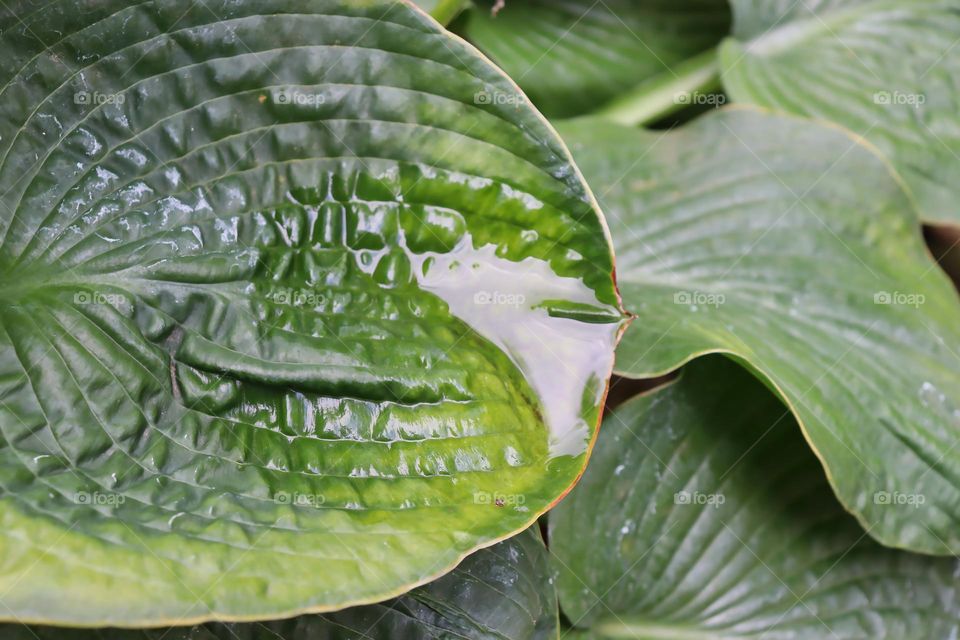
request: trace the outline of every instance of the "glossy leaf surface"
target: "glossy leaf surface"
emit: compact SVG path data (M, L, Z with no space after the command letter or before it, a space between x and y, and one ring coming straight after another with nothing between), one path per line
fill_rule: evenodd
M472 550L523 529L570 487L582 470L598 418L620 320L605 225L562 144L540 115L526 105L475 105L473 95L484 86L515 92L515 86L467 45L405 2L324 0L91 2L77 0L16 5L0 21L0 367L0 591L6 595L0 617L78 625L155 625L211 619L262 619L383 600L442 574Z
M560 571L558 585L562 611L590 638L701 640L756 638L775 640L950 638L960 632L960 600L956 586L957 560L916 555L879 546L836 502L815 456L810 452L788 410L745 370L727 359L713 356L688 364L677 383L626 403L607 416L587 473L568 498L550 514L551 549Z
M555 587L549 573L547 552L535 528L469 556L450 573L397 599L326 614L315 614L287 620L258 623L208 623L200 626L146 630L89 630L0 624L0 635L6 640L351 640L362 638L402 638L408 640L438 640L450 638L465 640L555 640L557 633L557 601Z
M956 0L819 0L815 2L791 2L787 0L733 0L736 39L726 40L719 51L724 85L733 100L761 105L840 124L873 144L892 162L916 199L922 217L927 221L960 224L959 192L956 177L960 169L960 101L956 83L960 73L960 58L955 49L960 28L960 3Z
M753 109L722 110L673 132L645 132L599 122L572 123L560 128L608 217L617 251L619 284L627 309L637 314L617 352L616 370L632 377L654 377L706 352L727 352L739 358L785 400L823 464L840 500L880 542L940 555L960 551L956 520L960 513L960 355L960 304L955 290L927 253L909 200L880 158L841 131L792 117L770 115ZM924 495L923 505L891 508L876 501L881 494Z
M524 2L507 2L494 16L491 12L492 1L477 2L475 8L468 12L463 29L465 35L507 72L545 114L551 117L565 117L592 111L647 78L670 70L671 66L714 45L729 32L730 12L727 2L719 0L691 0L681 3L670 0L608 0L601 2L586 0L533 0Z

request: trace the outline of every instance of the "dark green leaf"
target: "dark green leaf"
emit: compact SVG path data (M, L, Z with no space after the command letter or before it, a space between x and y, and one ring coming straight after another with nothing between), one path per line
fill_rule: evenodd
M809 450L789 412L749 374L730 361L714 356L689 364L674 385L628 402L606 417L589 469L571 495L550 514L551 549L560 571L558 585L562 611L575 625L592 630L588 637L689 640L756 638L775 640L954 638L960 629L960 599L956 586L957 559L932 558L889 549L874 542L835 501L815 456Z
M468 12L463 29L467 37L485 52L513 78L543 112L551 117L565 117L591 111L646 79L662 72L669 73L671 66L714 45L729 31L730 10L725 0L689 0L679 3L674 0L537 0L508 2L494 16L491 12L492 0L486 0Z

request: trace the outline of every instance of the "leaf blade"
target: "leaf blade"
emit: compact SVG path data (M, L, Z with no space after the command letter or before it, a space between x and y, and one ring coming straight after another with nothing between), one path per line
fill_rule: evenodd
M515 92L514 85L473 50L404 2L293 2L154 3L51 3L8 26L0 41L12 64L3 68L0 116L0 299L0 412L3 500L6 614L28 621L68 624L157 625L211 619L261 619L382 600L440 575L473 550L523 529L569 487L581 471L595 429L620 317L604 223L562 144L540 115L528 107L475 106L470 98L482 86ZM569 304L591 309L601 322L551 315ZM493 500L501 494L516 498L501 508Z
M674 638L679 639L768 637L785 639L878 637L894 638L918 632L939 638L956 631L955 611L959 605L953 585L956 560L915 555L879 546L835 501L818 462L805 445L788 410L742 368L725 358L713 356L689 364L675 383L626 402L607 416L592 464L571 497L551 513L550 548L558 559L560 600L563 612L592 638Z
M956 2L925 0L907 5L883 0L822 2L792 10L786 3L748 0L734 3L737 38L724 41L719 53L724 85L734 100L836 123L867 139L891 161L916 199L920 216L929 223L956 224L958 220L952 174L956 168L958 143L953 120L955 98L948 78L956 76L955 56L950 55L958 22Z
M22 638L80 640L152 640L164 637L173 640L214 640L218 638L249 640L310 640L367 637L401 637L427 640L448 637L482 640L508 637L520 640L543 640L556 636L557 620L556 591L549 579L547 555L538 531L531 529L472 555L450 573L397 599L331 613L270 622L233 624L211 623L199 626L149 630L91 629L86 630L16 625L0 625L5 637L15 640Z
M560 127L607 214L618 251L618 279L626 307L638 315L618 348L616 371L631 377L654 377L707 353L729 353L753 371L790 406L811 446L821 459L840 501L882 543L942 555L958 548L952 534L960 464L951 449L957 427L953 405L959 385L951 344L957 343L957 294L926 252L909 201L878 157L840 131L793 118L746 109L722 110L674 133L641 132L595 121L575 121ZM888 509L875 503L877 493L925 494L927 502L920 510Z

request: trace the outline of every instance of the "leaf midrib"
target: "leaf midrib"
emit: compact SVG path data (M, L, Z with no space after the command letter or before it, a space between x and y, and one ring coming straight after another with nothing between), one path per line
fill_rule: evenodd
M31 275L17 274L15 275L0 271L0 303L6 304L11 303L40 288L73 285L84 285L88 287L96 282L92 279L82 279L77 274L65 273L55 274L45 270L40 270Z

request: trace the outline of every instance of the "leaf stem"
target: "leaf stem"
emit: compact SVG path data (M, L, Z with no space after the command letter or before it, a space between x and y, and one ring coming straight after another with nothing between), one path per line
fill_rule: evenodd
M440 24L446 26L462 11L468 6L470 0L440 0L434 9L430 12L433 18L437 20Z
M612 120L621 124L634 126L648 124L694 103L697 95L711 92L721 87L716 49L711 49L684 61L665 71L642 82L634 88L597 111L596 115Z
M637 620L623 620L619 618L615 621L605 621L592 628L600 637L642 640L722 640L727 637L716 633L710 633L686 626L663 625Z

